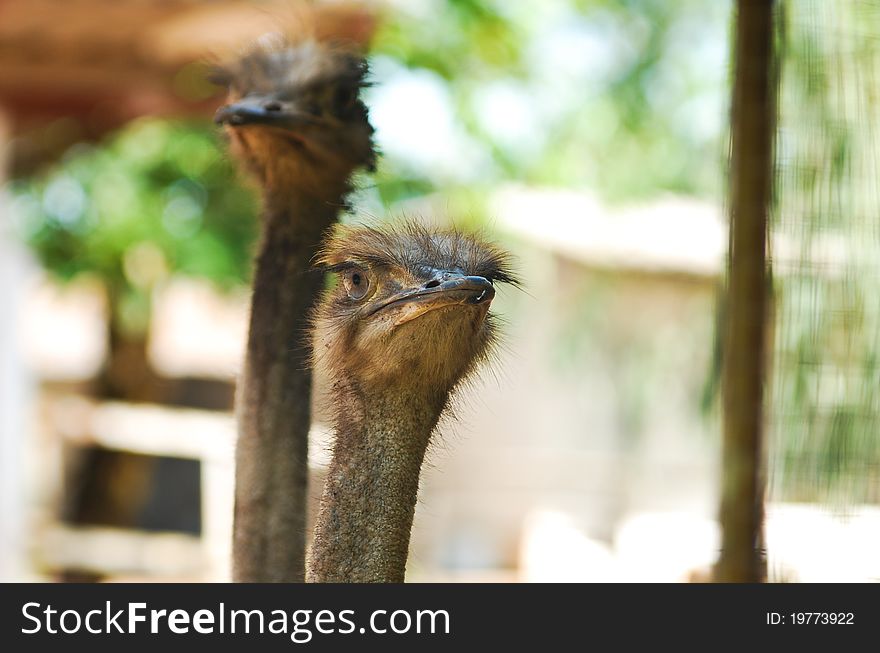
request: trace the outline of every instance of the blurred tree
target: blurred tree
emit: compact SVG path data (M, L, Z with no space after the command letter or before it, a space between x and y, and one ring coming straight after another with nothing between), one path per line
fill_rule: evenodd
M426 0L416 3L395 3L374 42L374 69L383 82L372 93L374 117L385 156L378 184L383 200L388 203L436 188L486 187L504 180L594 189L611 201L645 197L665 191L710 195L720 191L719 147L723 133L725 83L727 79L727 22L731 2L640 0L570 0L518 2L462 0ZM417 103L401 106L403 96Z
M51 276L64 282L86 273L100 280L106 292L108 311L108 354L93 391L101 397L154 402L174 401L187 384L174 384L160 378L148 363L147 346L152 294L157 285L173 274L196 276L213 281L220 289L242 284L248 276L256 229L254 197L233 181L232 166L219 150L215 130L204 123L178 123L146 118L132 123L100 145L76 145L45 175L12 183L14 210L22 235ZM79 450L69 466L69 490L62 517L71 523L134 527L151 493L156 458L97 448ZM71 571L63 576L70 580L97 580L93 575ZM217 397L232 395L221 390Z
M252 195L233 181L231 165L219 149L215 130L206 124L143 119L132 123L100 145L76 145L45 175L13 183L14 207L22 235L49 273L63 281L88 272L98 278L105 287L108 299L110 352L103 394L149 400L149 376L144 347L150 316L151 293L158 283L174 273L208 278L222 288L240 284L248 277L256 226L252 218L256 206Z
M383 154L377 186L383 205L442 189L468 194L469 203L478 212L483 190L504 181L575 186L597 191L611 199L629 199L665 191L710 194L718 188L718 147L722 133L728 2L640 0L565 0L510 3L499 0L425 0L417 3L394 3L374 40L373 66L378 83L368 97ZM76 145L49 174L14 186L25 237L49 271L66 280L81 272L94 272L105 282L114 310L113 328L129 337L145 332L150 290L157 280L170 273L204 276L222 285L243 281L248 272L255 224L240 217L255 213L252 195L230 182L231 172L207 124L138 120L100 146Z

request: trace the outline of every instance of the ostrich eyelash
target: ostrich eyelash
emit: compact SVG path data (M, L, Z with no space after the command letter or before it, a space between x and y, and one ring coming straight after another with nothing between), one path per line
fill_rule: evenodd
M509 268L509 262L506 260L499 260L498 262L484 266L482 269L475 270L474 273L485 278L493 283L505 283L517 288L521 287L521 282L513 273Z

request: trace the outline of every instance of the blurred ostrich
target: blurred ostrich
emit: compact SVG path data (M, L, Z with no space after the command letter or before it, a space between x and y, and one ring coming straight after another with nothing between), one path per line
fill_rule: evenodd
M507 255L497 247L457 232L433 233L411 223L399 228L338 227L319 254L318 262L341 277L339 285L325 296L316 313L315 363L326 368L332 382L336 440L322 498L307 578L316 582L403 582L421 466L430 437L454 389L490 354L497 330L488 309L495 294L494 282L514 283Z
M304 572L305 512L307 485L307 458L311 384L307 320L323 282L323 275L308 271L323 232L336 221L351 187L350 176L359 168L373 169L375 156L366 107L359 98L366 71L364 59L348 49L309 41L293 45L280 41L259 44L233 64L217 72L215 80L229 87L229 101L216 114L215 122L225 125L233 152L258 181L262 191L262 241L256 263L245 367L237 402L239 429L236 457L236 481L232 576L237 581L303 581Z

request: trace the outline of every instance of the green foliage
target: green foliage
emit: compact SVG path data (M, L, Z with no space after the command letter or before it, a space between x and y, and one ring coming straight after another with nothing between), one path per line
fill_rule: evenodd
M376 38L376 59L389 58L413 74L430 73L446 84L455 118L471 148L489 161L457 181L460 186L489 185L505 180L589 188L612 200L630 200L668 191L706 195L720 193L721 143L726 114L727 48L726 34L730 3L695 0L663 1L658 0L526 1L424 0L413 3L397 3ZM435 166L413 171L389 152L379 184L399 187L400 177L415 178L435 187L456 186L438 177ZM461 154L466 167L475 157L469 149Z
M105 283L118 309L128 307L128 328L142 331L148 311L149 295L154 284L172 273L206 278L225 288L247 279L256 227L254 196L234 182L232 166L220 148L215 130L202 123L174 123L151 119L136 121L99 146L76 145L45 176L13 184L12 190L21 233L47 270L59 279L68 280L82 273L93 273Z

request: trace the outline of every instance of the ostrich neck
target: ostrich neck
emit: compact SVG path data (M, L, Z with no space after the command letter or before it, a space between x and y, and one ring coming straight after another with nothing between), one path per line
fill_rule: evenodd
M309 569L309 582L403 582L421 468L430 436L440 416L445 400L428 401L414 392L399 388L364 395L354 388L345 388L338 399L339 413L334 451L324 488Z
M244 373L237 399L239 434L236 452L236 485L233 548L233 577L237 582L302 581L304 576L305 520L307 493L307 461L311 387L310 348L306 335L309 316L323 283L323 276L309 270L323 231L336 220L342 197L324 200L267 189L264 198L262 241L256 263Z

